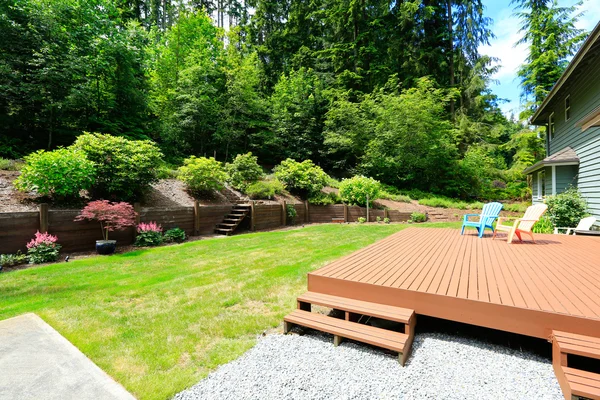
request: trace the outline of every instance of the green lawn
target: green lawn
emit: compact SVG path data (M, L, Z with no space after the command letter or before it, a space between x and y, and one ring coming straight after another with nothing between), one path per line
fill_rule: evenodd
M232 361L254 345L258 333L279 326L284 315L294 308L296 296L306 289L306 273L342 256L407 227L407 225L353 225L320 225L286 231L259 233L212 239L106 257L96 257L0 274L0 320L28 312L35 312L67 338L95 362L136 396L143 399L164 399L195 383L221 364ZM431 226L459 226L455 224L431 224Z

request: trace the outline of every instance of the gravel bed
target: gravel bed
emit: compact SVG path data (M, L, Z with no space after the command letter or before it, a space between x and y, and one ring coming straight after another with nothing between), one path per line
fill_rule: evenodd
M405 368L400 366L395 355L361 344L343 342L338 348L334 347L330 336L312 332L304 336L272 334L262 338L255 347L237 360L222 366L196 385L176 395L175 400L214 399L437 399L534 399L559 400L563 399L550 362L534 354L457 336L437 333L426 333L415 336L413 352Z

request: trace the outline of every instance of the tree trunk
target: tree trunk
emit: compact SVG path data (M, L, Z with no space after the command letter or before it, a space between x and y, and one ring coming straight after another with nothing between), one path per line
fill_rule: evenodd
M448 31L449 39L449 61L450 83L450 87L454 87L455 83L454 61L453 38L453 33L452 0L447 0ZM456 120L455 119L455 104L453 99L451 99L450 104L450 110L452 121Z

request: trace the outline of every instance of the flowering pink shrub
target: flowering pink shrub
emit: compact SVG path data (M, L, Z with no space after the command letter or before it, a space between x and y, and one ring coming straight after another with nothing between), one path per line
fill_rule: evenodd
M57 236L46 233L41 233L37 231L34 238L26 245L27 249L35 248L42 244L48 246L52 247L56 247L56 244L58 240Z
M112 203L107 200L99 200L90 202L75 219L75 221L90 220L95 220L100 222L104 240L108 240L108 232L123 230L130 226L135 226L136 220L136 212L131 204L124 202L118 202Z
M137 229L138 233L147 232L154 232L161 233L162 229L161 225L160 225L155 222L143 223L142 221L137 227Z
M51 235L47 233L41 233L37 231L34 238L27 245L28 253L27 257L30 263L36 264L57 261L61 247L57 242L58 240L57 236Z

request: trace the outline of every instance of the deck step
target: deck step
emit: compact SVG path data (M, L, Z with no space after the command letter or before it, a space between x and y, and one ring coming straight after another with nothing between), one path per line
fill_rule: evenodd
M558 347L560 352L564 354L571 354L600 360L600 338L586 336L559 331L553 331L553 343L555 342Z
M580 370L567 367L561 367L563 373L570 388L570 395L569 400L573 398L600 400L600 374Z
M410 352L412 339L409 335L348 321L327 316L298 309L285 317L285 332L287 333L293 324L329 333L334 335L334 343L337 344L344 338L354 340L398 352L399 354L399 361L403 366Z
M298 309L308 310L303 304L312 304L350 312L379 318L402 323L409 325L414 325L415 314L413 310L397 307L362 301L314 292L306 292L297 298L298 302Z
M553 367L558 380L566 400L577 399L587 399L600 400L600 374L595 373L572 368L568 366L568 354L600 360L600 338L571 333L560 331L553 331L552 336L553 358Z

